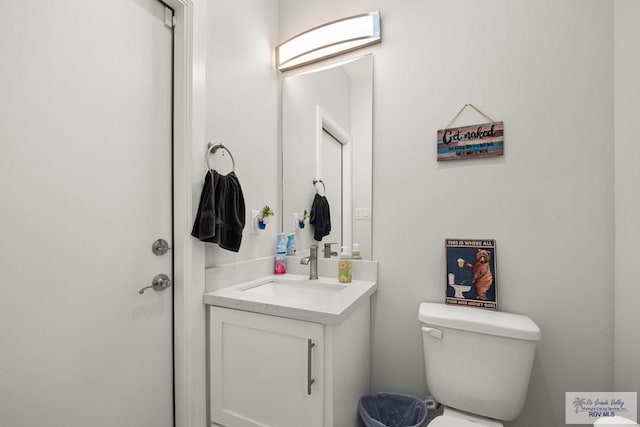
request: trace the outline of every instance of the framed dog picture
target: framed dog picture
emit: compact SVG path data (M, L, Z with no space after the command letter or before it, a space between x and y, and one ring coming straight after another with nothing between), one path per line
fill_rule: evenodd
M446 253L446 304L469 306L497 310L496 253L496 241L491 239L445 239Z

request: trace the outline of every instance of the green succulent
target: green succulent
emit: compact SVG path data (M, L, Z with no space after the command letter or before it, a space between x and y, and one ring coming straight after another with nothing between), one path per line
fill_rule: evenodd
M268 206L270 205L265 205L262 209L261 214L263 218L269 217L274 215L274 211Z

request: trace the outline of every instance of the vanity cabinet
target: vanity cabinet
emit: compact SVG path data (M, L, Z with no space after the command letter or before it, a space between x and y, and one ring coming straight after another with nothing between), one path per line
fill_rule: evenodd
M370 304L368 298L361 303L339 324L324 324L214 306L210 306L211 419L213 424L228 427L358 427L357 403L360 396L369 391L370 360Z

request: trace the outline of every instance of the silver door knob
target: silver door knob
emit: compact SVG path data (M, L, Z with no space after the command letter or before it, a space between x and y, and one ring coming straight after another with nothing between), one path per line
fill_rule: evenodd
M169 277L165 274L162 273L155 276L152 281L152 285L144 287L139 290L139 294L143 294L147 289L151 288L157 291L161 291L171 286L172 282Z

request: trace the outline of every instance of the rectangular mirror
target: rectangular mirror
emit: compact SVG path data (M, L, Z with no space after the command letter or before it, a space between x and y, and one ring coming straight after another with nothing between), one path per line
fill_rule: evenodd
M363 259L371 259L372 248L371 227L372 163L372 135L373 55L367 55L348 62L310 72L284 77L282 83L282 215L281 231L287 233L296 232L298 253L303 253L313 244L318 244L321 252L325 243L334 243L332 251L339 253L341 246L347 246L350 253L354 244L358 244ZM314 240L314 226L307 221L302 229L295 217L302 219L305 209L310 213L316 192L325 196L330 206L331 232L319 241Z

